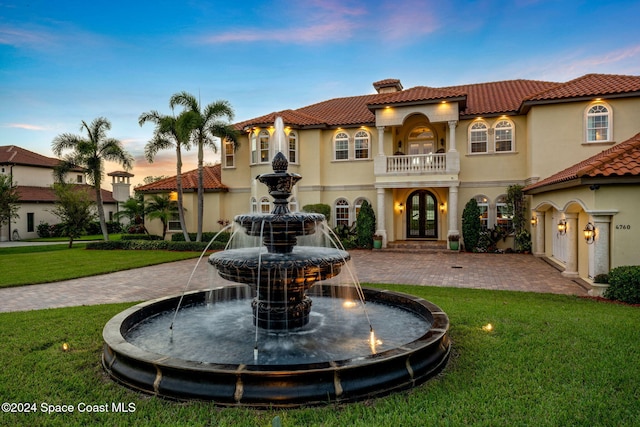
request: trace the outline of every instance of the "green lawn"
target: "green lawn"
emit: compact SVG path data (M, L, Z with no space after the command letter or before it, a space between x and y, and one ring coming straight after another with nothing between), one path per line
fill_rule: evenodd
M0 287L6 287L51 282L95 275L197 257L201 254L197 252L175 252L152 250L129 251L109 250L86 250L82 244L69 249L65 243L60 245L34 246L7 248L0 248Z
M447 367L438 377L412 390L360 403L301 409L260 411L238 408L220 408L208 402L173 402L133 392L111 381L104 373L100 364L102 345L101 330L107 320L131 304L108 305L0 314L0 395L4 402L32 402L37 413L0 413L0 425L149 425L269 426L274 417L279 416L283 426L427 426L435 425L532 426L636 426L640 417L640 308L600 302L569 296L498 291L389 285L381 287L418 295L436 303L448 313L451 322L452 356ZM136 406L133 413L82 413L77 410L84 404L111 406L120 402ZM42 414L42 404L74 406L75 413ZM481 329L487 322L496 326L491 333ZM70 344L70 352L61 351L64 342Z

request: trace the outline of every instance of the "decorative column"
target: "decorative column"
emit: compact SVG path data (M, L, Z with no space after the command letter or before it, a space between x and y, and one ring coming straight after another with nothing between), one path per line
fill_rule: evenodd
M385 225L385 208L386 210L385 201L385 188L377 188L377 225L376 234L382 237L382 246L384 249L387 245L387 235Z
M536 220L537 222L534 228L535 234L535 249L533 253L535 257L543 257L546 255L545 246L545 211L534 211L536 216Z
M374 174L377 176L386 174L387 170L387 162L386 157L384 153L384 134L385 126L377 126L378 134L378 152L374 159Z
M578 213L565 213L567 242L566 255L566 263L565 270L561 275L568 277L579 277L578 270L578 252L577 247L579 230L578 229Z
M458 208L458 184L454 185L450 185L449 188L448 213L448 218L449 228L447 236L452 235L458 235L460 234L457 228Z
M448 121L449 131L449 143L450 147L446 154L446 172L450 174L458 174L460 171L460 160L459 153L456 148L456 140L455 129L458 121Z
M378 151L377 155L382 156L384 156L384 133L385 127L383 126L379 126L377 127L378 133Z
M456 140L455 129L457 125L457 121L453 120L452 121L448 121L449 131L449 139L450 147L448 151L453 152L457 151L456 146Z

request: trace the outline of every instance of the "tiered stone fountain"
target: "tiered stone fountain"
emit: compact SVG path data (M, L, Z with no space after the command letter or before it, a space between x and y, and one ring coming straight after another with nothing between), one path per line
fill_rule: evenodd
M293 186L301 177L288 171L287 158L279 152L273 159L273 173L259 175L258 180L267 185L276 205L270 214L239 215L233 220L241 231L262 241L258 246L225 250L211 255L208 261L226 285L143 303L121 313L109 321L103 331L104 340L103 365L112 378L130 387L149 393L174 399L193 399L212 400L219 404L261 407L311 405L358 400L378 396L420 384L443 368L449 356L448 318L442 310L428 301L408 295L360 287L355 279L349 285L323 282L338 275L350 261L349 253L335 247L299 246L298 240L324 231L325 224L323 215L289 212L288 202ZM360 314L355 314L342 306L360 308ZM380 323L374 334L372 323Z

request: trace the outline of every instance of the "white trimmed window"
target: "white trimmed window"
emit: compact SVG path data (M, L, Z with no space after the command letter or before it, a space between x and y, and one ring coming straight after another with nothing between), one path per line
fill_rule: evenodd
M288 134L288 144L289 142L288 151L288 159L289 163L299 163L298 154L298 135L296 131L291 130Z
M334 142L334 160L348 160L349 156L349 135L343 132L340 132L335 135Z
M257 164L258 162L258 157L257 138L257 134L253 131L250 136L251 154L251 164Z
M360 130L356 133L354 138L355 146L355 159L368 159L370 151L370 137L368 132Z
M514 128L512 123L508 120L500 120L495 124L494 128L495 148L495 152L510 152L514 151Z
M482 121L477 121L472 123L469 129L469 141L470 145L469 150L470 153L488 153L488 128L486 123Z
M487 197L483 195L478 195L474 197L476 201L480 211L480 218L481 224L483 229L487 229L489 223L488 219L489 211L489 201Z
M231 168L235 167L235 151L233 142L225 139L223 143L224 157L224 167Z
M257 201L255 197L251 197L250 200L250 212L253 213L257 213L258 211L258 206Z
M611 108L602 102L589 106L586 113L586 142L603 142L612 140L611 129Z
M265 213L270 213L271 208L270 205L269 199L267 197L263 197L260 201L260 212L264 214Z
M269 163L270 160L269 155L269 145L270 135L267 130L261 130L258 136L259 154L259 163Z
M336 226L343 225L349 227L350 223L350 219L349 212L350 208L349 203L345 198L341 198L336 201L334 209L334 213L335 223Z

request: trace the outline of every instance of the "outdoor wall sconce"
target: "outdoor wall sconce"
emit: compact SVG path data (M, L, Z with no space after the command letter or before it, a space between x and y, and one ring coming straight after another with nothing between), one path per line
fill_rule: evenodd
M561 219L558 223L558 230L559 234L563 235L566 233L567 229L567 225L565 220L563 219Z
M404 207L403 203L399 203L398 205L398 209L401 214L403 213Z
M589 221L585 227L584 231L583 229L584 237L585 239L587 244L591 244L594 243L596 232L595 226L591 223Z
M440 203L439 208L441 213L444 213L445 211L445 205L444 203Z
M536 216L532 216L531 221L531 223L532 227L536 227L538 221Z

